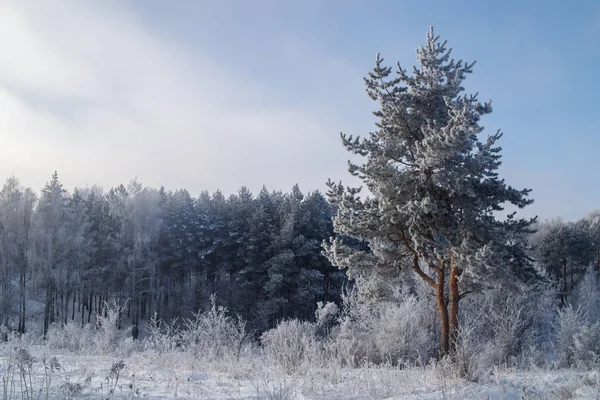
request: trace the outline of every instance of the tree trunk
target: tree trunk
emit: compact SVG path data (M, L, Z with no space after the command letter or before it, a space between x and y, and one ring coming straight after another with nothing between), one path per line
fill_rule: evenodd
M80 293L80 297L81 317L81 326L84 326L85 320L85 311L87 306L87 302L86 301L87 297L86 292L85 294L83 290Z
M563 290L562 305L565 306L567 301L567 259L563 260Z
M152 316L153 312L152 308L153 304L153 294L154 292L150 293L149 292L148 299L147 312L148 318L149 320Z
M69 290L67 290L64 297L63 310L63 319L65 326L68 322L69 306L69 302L70 294L71 294Z
M49 286L46 290L46 297L44 307L44 312L43 333L43 337L45 341L47 337L47 334L50 322L50 312L51 314L50 305L50 288Z
M445 272L443 266L437 271L437 279L435 291L436 295L436 301L440 317L441 339L441 343L439 353L439 358L440 360L449 354L449 318L447 304L444 297L445 279Z
M20 284L21 290L20 289L21 302L19 322L19 333L24 334L25 332L26 297L26 272L25 267L22 267L20 280Z
M74 321L75 315L75 310L76 312L75 306L76 308L76 301L77 293L75 290L73 293L72 311L72 315L71 320Z
M454 265L452 260L450 266L449 289L449 341L450 339L449 348L449 354L453 357L457 349L457 344L459 323L458 318L460 297L458 283L459 271L458 267Z
M89 300L88 317L88 324L91 323L91 319L93 304L93 299L94 295L92 291L89 296Z
M571 266L570 273L570 283L569 292L573 290L574 286L574 270L573 266Z
M156 306L157 310L156 311L156 315L157 319L160 319L162 317L161 310L162 295L162 291L160 292L159 293L156 302Z

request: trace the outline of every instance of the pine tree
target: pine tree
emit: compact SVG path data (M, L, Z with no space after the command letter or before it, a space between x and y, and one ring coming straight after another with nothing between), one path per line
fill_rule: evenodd
M18 318L17 331L25 334L25 322L27 299L27 285L29 272L27 255L29 251L31 224L36 196L30 188L23 188L15 177L9 177L0 191L0 257L1 279L0 290L2 306L0 311L3 315L0 320L0 324L8 325L8 319L12 317L13 312L8 304L12 298L11 294L13 276L17 276L19 284L18 306L12 306L18 309Z
M470 291L480 289L502 280L508 284L516 277L527 278L534 276L524 238L534 220L516 219L513 212L504 219L496 219L506 203L522 208L533 202L528 197L530 190L517 190L507 185L498 175L501 148L496 145L502 134L498 131L482 142L477 137L484 129L479 124L480 117L493 111L490 102L480 103L475 95L465 95L462 83L474 65L452 59L450 50L431 29L427 36L426 45L417 49L418 64L411 75L398 64L396 76L392 77L392 68L383 65L383 60L378 54L373 70L365 80L368 96L380 104L380 109L374 113L378 120L377 129L365 138L342 135L342 141L347 150L367 160L361 165L349 163L349 172L363 181L373 197L360 198L360 188L351 188L329 181L328 197L337 210L333 225L338 234L353 237L368 243L369 251L359 251L347 245L338 237L325 246L325 251L332 263L341 268L347 268L350 276L377 273L399 274L398 269L410 268L433 289L440 317L441 335L440 357L454 354L458 330L459 301Z
M318 301L326 302L339 301L344 281L344 274L332 265L319 251L322 242L333 234L332 220L333 212L331 207L324 196L319 191L306 194L304 198L298 213L297 224L297 236L294 241L296 257L302 268L298 282L297 303L301 305L301 312L298 316L304 319L308 319L315 313L315 306Z
M588 215L584 220L588 234L591 247L591 254L592 262L596 270L600 272L600 211L596 210Z
M100 187L94 187L88 191L85 197L85 209L87 224L85 233L88 256L86 265L81 274L81 284L79 290L79 295L81 304L81 324L86 321L86 310L87 312L87 323L91 322L94 300L94 296L98 296L105 292L117 293L123 284L123 277L117 266L122 256L121 225L115 214L111 214L111 203L118 197L116 189L112 189L106 197Z
M170 274L178 281L182 280L185 276L189 274L193 267L198 262L199 242L197 235L198 230L194 205L194 201L187 190L179 190L173 193L169 193L163 207L165 215L165 224L164 228L169 242L169 249L171 261L171 269Z
M561 289L561 305L566 305L567 301L576 282L583 277L587 266L593 261L592 241L584 220L566 223L561 220L554 220L541 225L538 234L538 242L536 248L537 258L541 265L549 274L555 278L557 284Z
M66 271L69 263L69 256L75 246L73 232L68 223L68 211L69 196L58 178L57 172L54 172L51 179L42 190L42 194L35 215L32 236L33 247L32 252L37 278L37 284L45 290L43 333L46 337L49 326L55 319L60 310L57 306L58 295L63 285Z

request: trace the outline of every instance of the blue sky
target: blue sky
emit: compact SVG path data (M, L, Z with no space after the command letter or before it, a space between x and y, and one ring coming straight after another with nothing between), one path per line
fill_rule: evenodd
M194 195L205 189L233 193L243 184L257 192L264 182L270 189L289 190L295 182L305 191L323 188L327 178L352 182L346 172L347 155L339 140L339 132L365 134L374 127L371 112L375 106L366 96L362 82L378 51L391 64L399 61L405 68L415 64L415 48L422 43L430 24L454 49L455 57L478 62L465 86L493 102L494 113L482 122L491 131L504 130L502 175L515 187L532 187L535 202L524 214L577 219L600 205L599 113L600 79L597 72L600 59L600 3L593 1L514 1L492 2L475 1L433 2L411 1L183 1L169 2L154 0L78 2L58 0L54 2L0 1L0 35L4 51L0 58L0 106L5 110L0 118L0 170L7 176L14 174L26 185L39 189L56 168L67 188L98 184L107 188L137 177L144 185L189 189Z

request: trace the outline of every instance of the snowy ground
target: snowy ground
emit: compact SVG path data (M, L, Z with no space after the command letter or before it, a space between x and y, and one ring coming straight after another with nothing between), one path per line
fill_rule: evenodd
M244 356L242 359L219 363L204 364L180 353L158 355L150 352L135 352L126 357L63 354L38 346L29 346L26 352L17 353L16 348L4 349L0 363L1 393L3 398L65 399L70 398L106 399L316 399L570 399L600 399L600 375L596 372L554 371L539 371L519 372L497 369L478 382L470 382L448 376L441 367L428 366L421 368L400 369L392 368L337 368L323 369L309 368L289 376L260 358ZM53 355L60 365L59 369L51 370Z

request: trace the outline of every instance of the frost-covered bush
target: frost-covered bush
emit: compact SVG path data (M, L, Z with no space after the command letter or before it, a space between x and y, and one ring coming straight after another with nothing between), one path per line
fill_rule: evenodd
M554 340L557 365L563 367L576 367L582 369L592 368L597 365L600 355L600 285L597 272L589 266L584 276L573 292L571 304L559 310L554 321L555 325Z
M585 312L588 321L593 322L600 321L600 283L598 277L598 272L591 266L589 266L583 278L575 288L573 291L572 300L571 302L574 308L578 308Z
M181 337L182 333L178 326L178 320L176 319L169 322L165 322L159 319L156 312L144 326L147 334L143 341L143 346L144 350L154 351L160 354L166 353L177 350L181 345L182 341Z
M315 322L320 333L326 336L329 334L333 326L336 324L339 317L340 309L335 303L331 302L324 303L322 302L317 302L317 308L315 312Z
M370 301L370 297L365 297L360 289L344 296L344 302L339 328L334 332L338 355L342 363L356 366L365 363L387 363L395 365L402 364L413 364L428 361L435 353L436 342L435 309L431 299L424 294L412 293L393 292L384 300Z
M478 294L472 294L463 300L460 318L461 325L458 339L457 360L462 374L467 377L475 378L490 371L493 366L501 366L510 367L518 365L544 363L551 348L549 344L553 333L553 323L556 307L556 291L551 287L540 286L535 290L523 290L519 292L508 292L502 287L493 288Z
M263 344L267 357L288 373L292 373L298 371L306 362L311 360L316 353L318 346L315 335L316 331L315 325L307 322L303 322L295 319L281 321L276 327L264 333L261 337L261 343Z
M96 331L93 340L97 354L113 354L119 350L120 346L127 343L125 340L130 334L130 329L119 329L119 319L124 307L120 305L116 300L111 302L105 302L100 313L96 317ZM130 343L125 347L132 347Z
M407 296L397 303L383 303L376 308L374 331L373 339L380 358L393 364L402 362L412 364L420 360L428 360L432 352L435 342L433 327L429 312L423 308L420 299L414 296Z
M0 343L3 342L7 342L9 339L9 335L10 331L8 327L6 325L2 324L0 324Z
M590 368L596 364L600 355L600 323L596 322L592 323L588 320L587 314L580 308L576 309L570 305L558 311L556 322L555 344L556 348L557 363L561 367L567 367Z
M574 359L576 367L582 369L589 369L597 367L600 355L600 325L599 321L594 323L587 323L581 326L581 329L573 336Z
M193 313L191 318L166 322L159 320L156 316L148 321L144 326L148 334L143 343L144 349L161 354L176 351L186 352L193 355L196 360L201 360L205 362L224 361L231 359L239 360L242 351L250 346L250 336L246 331L246 323L239 317L235 318L229 315L227 308L216 305L216 296L210 296L211 307L208 311Z
M211 307L208 311L194 313L192 318L183 320L181 329L175 337L176 341L174 345L183 350L192 352L196 357L206 361L216 361L221 360L225 357L239 358L242 350L248 342L248 335L246 332L246 322L239 317L235 318L228 315L227 308L216 305L216 299L213 295L211 298ZM172 346L174 343L166 344ZM174 331L173 327L170 331Z
M473 296L469 302L465 301L461 331L459 337L459 349L464 357L476 357L481 356L482 360L487 360L488 366L497 365L510 365L514 363L524 343L527 339L525 333L531 323L532 316L527 307L529 302L527 297L523 295L511 295L505 294L500 290L495 290L485 294ZM470 359L469 361L461 360L470 363L478 363L478 360Z
M75 353L79 353L89 351L92 346L94 335L95 334L90 324L81 325L77 323L69 323L67 324L53 324L49 327L47 335L47 345L51 348L56 349L67 350Z
M100 312L96 317L96 321L95 326L88 324L81 325L77 323L57 324L52 324L49 328L46 337L46 343L49 348L67 350L76 353L89 352L95 350L97 354L106 355L118 353L121 354L129 354L134 351L136 346L133 340L130 336L130 328L122 329L119 327L120 317L124 307L120 305L115 301L110 302L105 302Z

